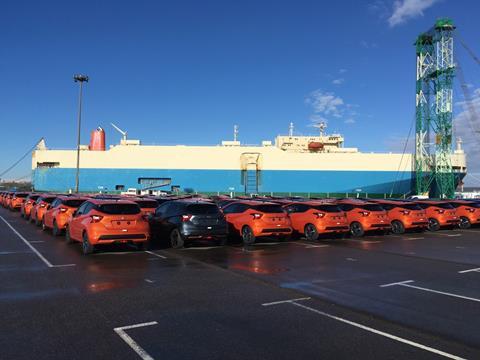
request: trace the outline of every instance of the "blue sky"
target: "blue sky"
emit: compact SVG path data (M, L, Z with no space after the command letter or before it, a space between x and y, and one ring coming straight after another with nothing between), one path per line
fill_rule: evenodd
M414 115L415 83L415 51L413 43L417 35L431 27L436 18L446 16L453 18L463 39L478 54L480 32L474 14L480 13L480 4L477 0L323 1L222 1L81 1L19 1L3 3L0 15L2 42L0 49L0 122L3 132L0 148L0 173L23 154L43 135L48 147L74 149L76 141L77 84L71 79L74 73L87 73L91 79L85 88L82 142L87 144L90 130L101 124L107 131L107 143L117 143L120 137L108 124L112 121L128 131L130 138L138 138L147 144L215 144L232 136L233 124L239 124L241 142L256 143L288 131L288 123L293 121L298 134L316 133L310 119L323 118L328 119L329 131L340 131L346 138L346 146L358 147L363 151L401 151ZM480 85L480 67L457 45L458 56L473 94ZM17 178L29 173L30 163L28 158L4 177ZM457 81L456 101L462 101L462 96Z

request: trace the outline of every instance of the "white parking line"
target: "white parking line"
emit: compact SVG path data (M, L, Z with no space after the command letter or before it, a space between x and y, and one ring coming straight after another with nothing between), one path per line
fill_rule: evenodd
M145 282L150 283L154 283L155 281L149 279L145 279L144 278Z
M168 258L164 256L159 254L152 251L145 251L145 253L147 253L163 259L167 259Z
M148 326L155 325L159 324L155 321L150 322L132 325L114 328L113 330L144 360L153 360L153 358L128 335L125 331L130 329Z
M412 346L450 359L464 360L464 358L424 345L419 343L396 336L364 325L321 311L302 304L291 301L291 304L304 309L325 317L347 324L378 335Z
M471 301L480 302L480 299L465 296L436 290L412 285L409 284L415 281L411 280L408 280L406 281L405 281L393 283L381 285L379 287L401 286L415 289L428 292L439 294L443 295L462 299Z
M30 241L31 245L33 243L44 243L44 241L39 240L37 241Z
M425 237L406 237L402 239L408 241L416 240L425 239Z
M308 300L312 299L309 297L305 297L303 298L299 298L287 300L278 301L266 303L263 303L262 306L269 306L281 304L286 303L292 303L296 301L301 301Z
M461 234L450 234L438 233L438 232L433 235L435 235L449 237L459 237L463 235Z
M1 216L0 215L0 219L17 235L33 252L49 267L53 267L54 265L49 262L42 254L25 239L14 227L10 225L10 223Z
M351 261L354 262L359 261L357 259L353 258L346 258L347 261Z
M480 268L473 268L475 269L471 269L460 271L458 271L458 273L462 273L460 274L471 272L480 272Z

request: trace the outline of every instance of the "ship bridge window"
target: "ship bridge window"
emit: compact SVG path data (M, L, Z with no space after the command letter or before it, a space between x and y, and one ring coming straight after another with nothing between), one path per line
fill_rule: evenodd
M60 163L58 162L37 162L37 167L42 168L48 168L59 167L60 165Z

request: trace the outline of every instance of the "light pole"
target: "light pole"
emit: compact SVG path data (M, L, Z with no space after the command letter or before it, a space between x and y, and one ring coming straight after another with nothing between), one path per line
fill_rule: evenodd
M82 102L82 98L83 82L89 82L89 77L85 75L78 74L74 76L74 81L80 83L79 91L78 114L78 121L77 144L77 156L76 169L75 188L75 192L78 193L79 191L79 174L80 152L81 129L81 122Z

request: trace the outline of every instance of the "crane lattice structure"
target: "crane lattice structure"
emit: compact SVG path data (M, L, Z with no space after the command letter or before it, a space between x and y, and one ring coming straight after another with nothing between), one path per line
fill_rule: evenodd
M451 160L452 150L453 91L453 81L455 74L455 66L453 58L453 32L455 28L451 19L438 19L434 27L427 32L419 35L415 43L417 58L416 105L416 138L415 161L415 189L417 194L428 194L444 198L453 197L455 189L455 174L453 173Z

